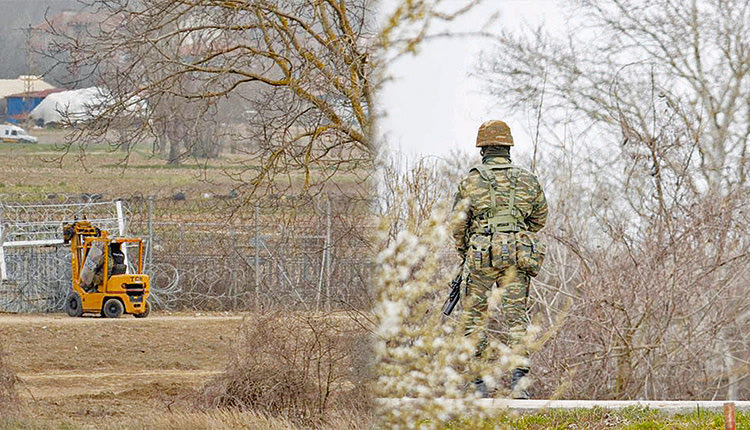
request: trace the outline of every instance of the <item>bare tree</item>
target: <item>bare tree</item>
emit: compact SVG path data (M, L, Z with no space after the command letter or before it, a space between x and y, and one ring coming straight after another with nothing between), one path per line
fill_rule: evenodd
M579 15L579 25L560 37L537 31L526 36L507 33L497 38L498 48L485 55L480 69L489 76L488 85L508 106L541 110L540 127L551 136L562 133L556 142L548 138L542 174L551 184L555 215L550 234L557 242L550 252L553 262L537 287L540 303L552 310L548 321L564 314L569 318L543 353L550 368L566 369L577 372L571 395L625 398L736 398L750 389L747 373L750 339L738 329L749 322L750 308L747 292L749 254L747 206L747 150L750 121L750 1L703 0L685 4L666 1L581 0L570 3Z
M476 164L480 161L478 156L474 158L455 150L450 156L443 158L420 158L415 161L409 160L401 154L394 154L388 157L382 157L377 172L379 214L387 223L389 241L395 239L398 233L405 230L421 233L424 222L429 219L440 206L440 203L450 206L458 183L472 163Z
M433 20L448 20L468 9L477 0L466 0L462 6L447 12L442 0L400 2L383 17L385 26L379 26L372 0L268 0L194 1L144 0L136 2L121 0L91 0L88 8L101 16L101 26L80 38L58 33L53 53L68 53L70 59L60 66L88 70L106 91L106 101L98 107L93 118L73 136L70 142L102 141L115 127L130 126L129 142L149 141L178 146L170 123L188 123L177 128L187 130L194 115L182 117L187 105L223 106L227 103L243 106L240 123L224 124L221 117L216 127L232 127L234 139L243 144L234 145L247 155L240 172L231 175L252 193L261 188L268 193L280 187L279 175L298 175L301 190L319 187L337 173L368 175L376 149L373 128L376 115L375 94L385 75L384 66L396 56L412 52ZM181 151L191 153L192 138L182 143ZM191 108L202 117L203 108ZM121 148L125 142L116 141L114 145ZM287 187L295 181L284 181Z

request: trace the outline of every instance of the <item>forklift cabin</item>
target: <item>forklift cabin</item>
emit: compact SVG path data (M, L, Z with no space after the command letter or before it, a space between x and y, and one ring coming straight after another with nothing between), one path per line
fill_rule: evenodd
M64 242L70 244L72 269L72 290L66 301L66 311L71 316L81 316L85 313L97 313L109 318L118 318L124 313L133 315L139 318L146 317L150 311L148 300L150 280L148 275L143 274L143 244L140 238L108 238L107 232L93 226L87 221L77 221L72 224L64 226L63 233Z

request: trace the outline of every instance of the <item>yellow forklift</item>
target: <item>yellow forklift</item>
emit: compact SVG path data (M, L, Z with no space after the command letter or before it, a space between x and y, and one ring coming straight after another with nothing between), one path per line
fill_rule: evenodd
M140 238L108 238L106 233L85 220L63 226L63 243L70 244L72 268L72 290L66 300L66 312L73 317L78 317L86 313L97 313L108 318L118 318L124 313L140 318L147 317L151 309L148 300L150 284L149 276L143 273L143 244ZM138 248L135 256L131 249L127 249L130 255L126 255L126 248ZM137 273L127 273L129 265ZM129 264L127 257L138 259Z

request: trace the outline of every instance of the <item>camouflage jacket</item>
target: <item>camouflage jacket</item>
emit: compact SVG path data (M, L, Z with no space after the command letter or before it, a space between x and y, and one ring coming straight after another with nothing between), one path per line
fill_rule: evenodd
M479 219L491 209L489 183L482 178L477 170L473 169L461 182L454 200L453 211L466 209L466 218L456 218L452 226L452 233L458 253L463 255L467 248L468 241L472 234L483 232ZM546 222L548 211L545 195L535 175L525 169L514 167L518 175L516 186L515 201L514 205L518 210L523 218L526 230L536 232L543 228ZM509 198L511 169L492 170L499 186L496 196L496 203L497 207L507 206ZM511 163L508 159L501 157L492 157L482 164L489 166Z

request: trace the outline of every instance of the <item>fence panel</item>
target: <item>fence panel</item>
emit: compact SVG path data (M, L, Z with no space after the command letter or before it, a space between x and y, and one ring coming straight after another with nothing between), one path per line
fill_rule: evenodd
M62 224L76 218L97 213L114 236L124 227L126 235L142 237L146 243L145 270L152 278L152 303L156 309L190 309L221 310L275 308L281 307L305 310L325 310L344 307L368 308L373 300L370 285L373 268L367 252L369 227L361 227L368 221L366 216L352 217L352 202L315 199L284 205L278 201L260 202L249 209L226 206L234 211L231 217L217 217L222 208L201 201L192 206L169 199L153 200L138 197L118 203L127 224L119 224L111 203L99 203L95 206L82 204L60 205L14 205L0 202L0 214L16 214L3 218L4 235L17 241L33 219L44 224L44 239L53 242L61 233ZM70 287L70 251L60 243L46 243L26 246L3 246L2 260L7 276L0 286L0 312L61 311ZM217 222L194 222L202 218Z

